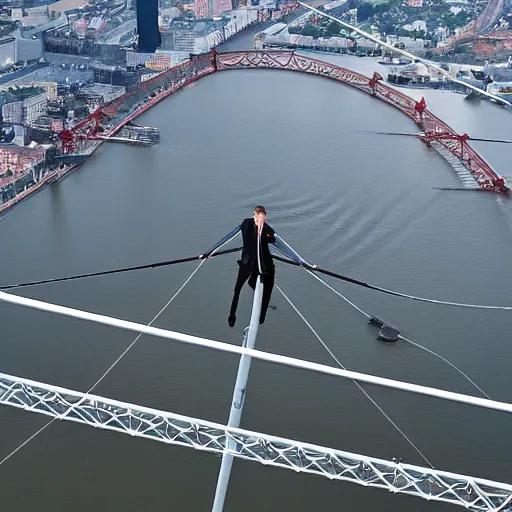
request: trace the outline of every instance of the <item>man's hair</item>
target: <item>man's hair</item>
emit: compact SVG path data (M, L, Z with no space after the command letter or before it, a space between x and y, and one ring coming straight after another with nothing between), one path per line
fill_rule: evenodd
M254 208L254 212L255 214L259 214L261 213L266 215L267 214L266 210L264 206L259 205Z

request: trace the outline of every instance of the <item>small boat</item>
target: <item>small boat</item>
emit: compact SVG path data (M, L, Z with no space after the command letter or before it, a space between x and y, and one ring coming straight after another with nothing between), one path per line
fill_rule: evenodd
M486 91L508 101L512 100L512 67L505 67L493 66L491 69L491 80L489 80L486 86Z
M99 135L98 138L105 141L114 142L133 144L150 145L154 144L154 142L148 139L140 137L133 137L111 136L107 136Z
M472 69L464 69L459 71L456 77L459 81L463 82L483 90L485 90L486 86L485 79L485 74L483 70L479 70L470 68Z
M383 61L378 61L378 64L389 66L406 66L412 64L412 61L409 59L401 57L402 58L393 58L385 57Z
M136 125L135 123L128 123L119 131L118 137L122 137L137 142L148 144L157 144L160 140L160 132L158 128L153 127Z
M508 101L512 101L512 81L508 81L502 82L495 81L487 84L486 91L489 93L499 97Z
M387 82L401 87L420 88L431 88L431 83L430 76L422 75L418 75L414 73L389 73L387 78Z

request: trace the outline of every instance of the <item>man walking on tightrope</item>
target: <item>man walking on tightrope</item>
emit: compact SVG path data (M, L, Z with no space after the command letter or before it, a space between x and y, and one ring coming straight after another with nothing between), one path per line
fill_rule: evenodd
M255 206L253 218L244 219L240 227L243 241L243 248L241 258L238 262L239 269L229 316L228 321L229 326L234 327L236 320L236 312L238 304L240 292L245 282L249 279L249 286L253 289L255 289L257 279L260 274L260 269L258 265L258 245L259 235L261 232L260 260L261 266L261 274L263 286L263 292L261 310L259 322L260 324L264 323L267 310L270 300L274 283L275 273L275 268L268 244L276 242L274 230L266 223L266 209L262 206Z

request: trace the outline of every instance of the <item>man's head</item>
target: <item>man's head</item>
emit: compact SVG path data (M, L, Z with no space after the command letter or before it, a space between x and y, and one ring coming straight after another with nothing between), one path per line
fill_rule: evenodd
M266 217L267 213L265 207L259 205L255 207L254 212L254 221L257 225L261 225L266 221Z

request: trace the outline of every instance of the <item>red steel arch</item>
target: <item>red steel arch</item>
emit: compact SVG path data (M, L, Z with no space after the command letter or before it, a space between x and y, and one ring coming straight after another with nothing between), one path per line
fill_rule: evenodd
M205 76L220 71L239 69L269 69L286 70L322 76L356 88L398 109L414 121L422 130L424 134L419 138L428 145L433 143L444 151L454 156L457 160L472 176L481 189L509 194L510 190L505 181L476 150L468 144L468 136L459 134L428 110L424 98L419 102L383 83L380 75L376 72L371 78L356 72L328 63L289 51L269 50L254 50L219 53L214 48L212 52L196 56L191 59L165 71L143 84L137 90L124 95L102 109L102 114L111 121L111 127L104 133L112 135L116 133L127 123L166 97ZM95 113L71 130L77 134L83 133L83 127L98 129L98 112ZM115 120L120 107L135 99L139 101L136 107L120 121ZM141 94L147 91L147 96L140 102ZM159 90L158 94L150 95L155 89Z

